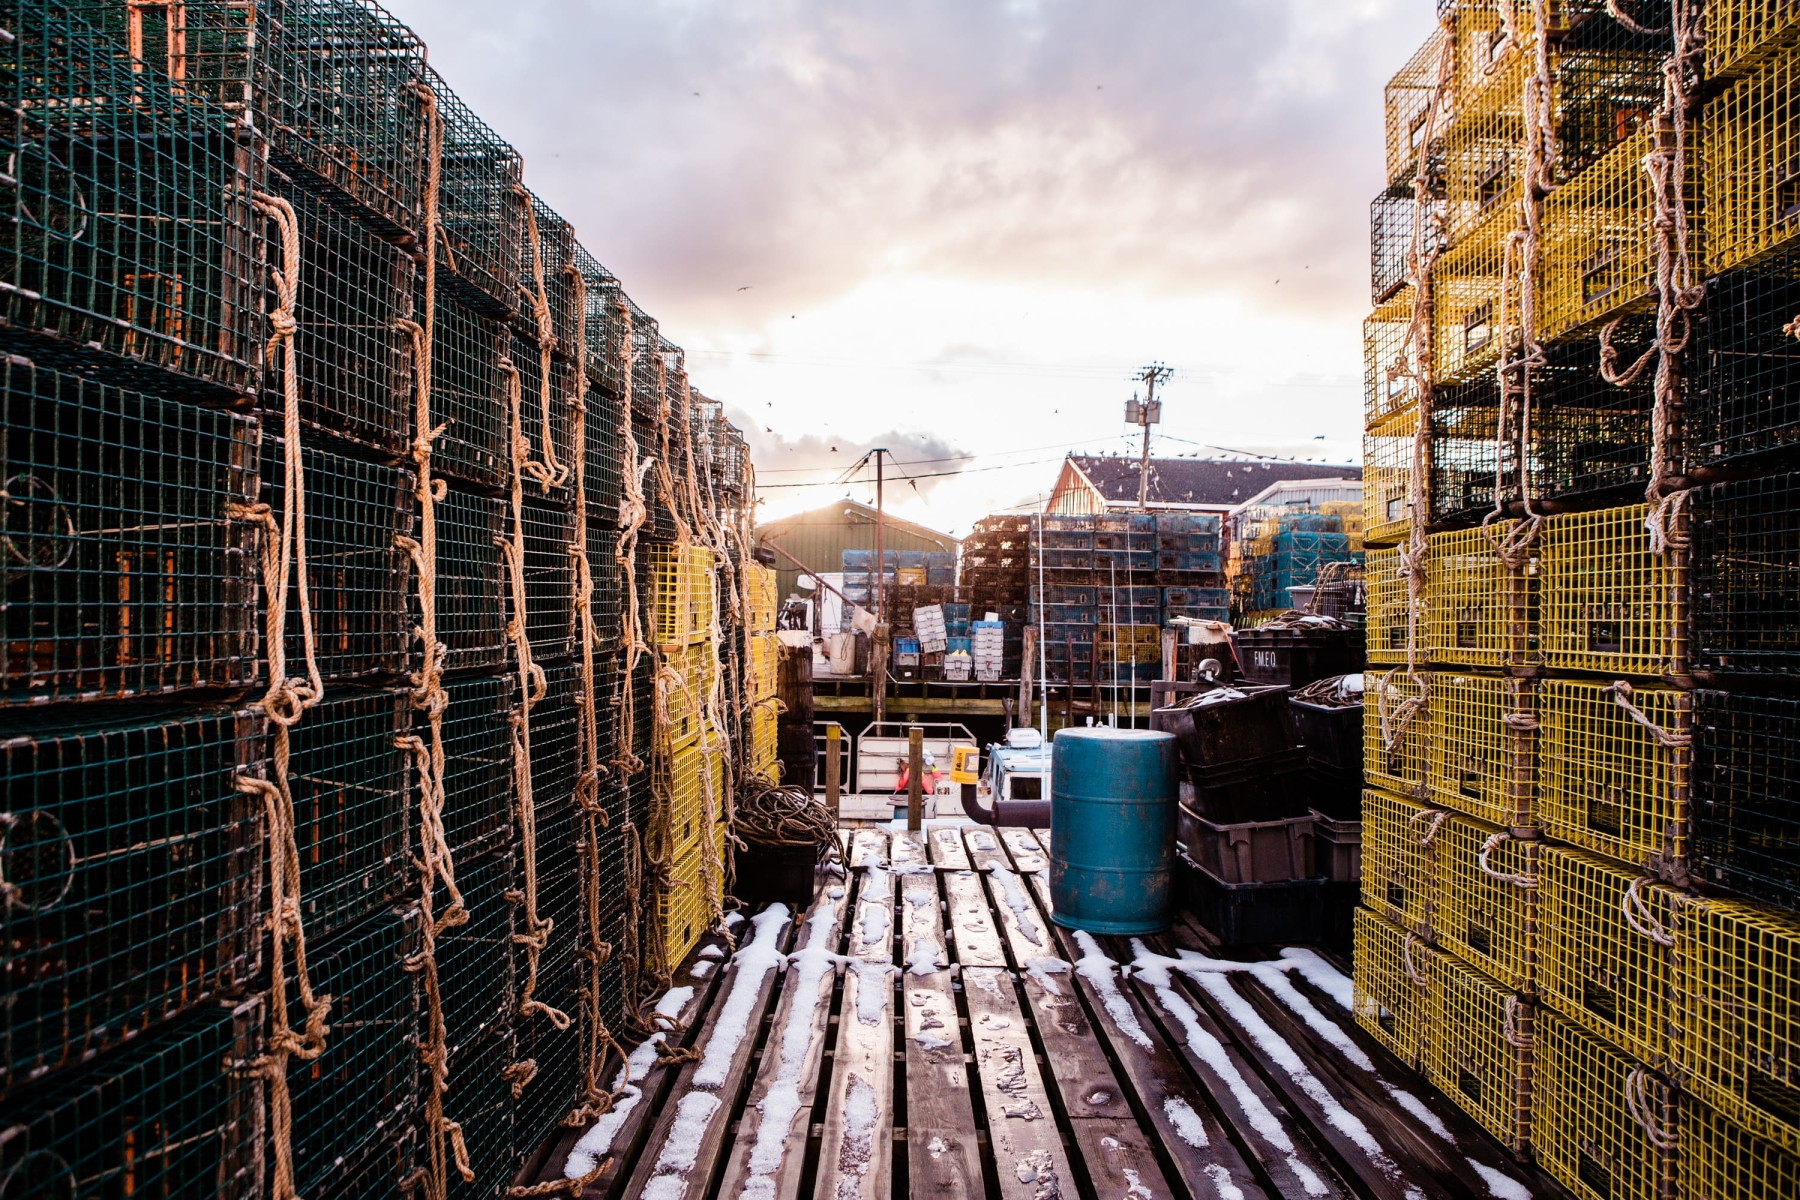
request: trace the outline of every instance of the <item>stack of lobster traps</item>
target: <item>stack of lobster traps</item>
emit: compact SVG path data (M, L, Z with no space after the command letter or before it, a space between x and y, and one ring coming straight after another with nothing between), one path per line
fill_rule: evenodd
M1800 144L1789 94L1800 65L1800 18L1760 0L1537 6L1440 2L1441 28L1387 88L1389 187L1372 210L1375 311L1365 324L1368 647L1363 905L1357 919L1356 1002L1361 1022L1503 1140L1583 1197L1776 1195L1800 1188L1800 1043L1791 1021L1800 946L1800 813L1791 802L1800 712L1800 492L1788 374L1800 301L1787 166Z
M654 955L670 886L644 858L664 850L652 766L658 680L711 646L660 637L651 593L664 563L700 564L692 606L739 620L731 569L755 487L740 434L687 387L680 356L556 212L524 185L521 156L455 96L409 29L367 0L22 0L1 17L0 75L13 119L1 187L12 232L0 257L0 371L5 408L0 484L0 752L6 760L0 871L7 953L0 1179L160 1196L393 1195L424 1180L452 1198L501 1195L563 1123L604 1093L618 1062L607 1057L668 964ZM713 704L737 705L735 676L712 672ZM728 813L729 762L719 750L713 790ZM635 455L670 463L635 488Z

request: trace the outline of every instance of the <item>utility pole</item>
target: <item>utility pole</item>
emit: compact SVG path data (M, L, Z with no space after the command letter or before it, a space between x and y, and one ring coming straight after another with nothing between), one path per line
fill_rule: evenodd
M1126 404L1126 422L1139 425L1142 433L1139 492L1137 507L1138 511L1147 511L1148 470L1150 426L1160 422L1161 403L1155 399L1154 392L1157 383L1167 381L1172 375L1172 369L1160 363L1154 363L1143 368L1136 378L1145 384L1146 392L1145 398L1141 403L1136 395Z
M873 639L871 659L871 716L878 725L885 720L886 666L890 643L884 608L885 578L884 545L884 518L883 493L885 448L876 448L871 451L875 458L877 479L876 506L876 550L872 583L875 603L876 631Z
M876 499L876 548L874 572L874 611L878 623L884 618L884 523L883 490L884 481L883 460L886 452L884 448L875 448L871 452L875 458L877 480Z

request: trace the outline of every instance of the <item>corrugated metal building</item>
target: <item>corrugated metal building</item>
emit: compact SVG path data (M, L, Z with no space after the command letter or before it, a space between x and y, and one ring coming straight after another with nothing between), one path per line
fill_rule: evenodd
M843 500L807 512L766 522L757 529L759 541L775 545L820 573L840 572L843 550L875 550L877 513L873 507L849 500ZM884 548L888 550L910 550L957 553L959 539L890 515L885 519ZM799 572L792 563L778 555L776 564L778 596L785 598L795 590L795 580Z

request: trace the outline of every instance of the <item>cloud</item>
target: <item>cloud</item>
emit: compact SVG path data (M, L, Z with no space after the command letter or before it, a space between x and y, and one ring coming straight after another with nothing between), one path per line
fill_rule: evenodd
M968 451L948 439L894 428L860 440L813 432L791 437L757 421L754 414L727 408L727 417L744 430L758 474L759 490L767 490L782 508L823 503L846 494L861 497L874 491L875 468L871 462L841 483L836 482L876 446L889 450L884 467L886 503L908 503L928 497L938 486L957 476L968 463Z

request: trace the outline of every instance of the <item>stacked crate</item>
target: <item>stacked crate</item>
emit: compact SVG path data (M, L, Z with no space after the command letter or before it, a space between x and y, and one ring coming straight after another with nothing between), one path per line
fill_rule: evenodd
M498 1196L583 1096L599 1027L616 1031L645 994L602 950L638 940L626 900L627 852L650 819L648 761L653 655L624 653L620 528L624 431L636 424L643 456L680 448L672 474L652 480L648 540L675 521L680 487L693 524L737 532L755 497L743 440L714 404L689 399L678 354L550 208L523 188L520 157L455 97L411 31L365 0L189 0L184 4L27 0L1 21L0 58L20 136L6 179L17 228L0 263L5 429L0 735L10 799L4 823L10 942L34 960L5 984L9 1053L0 1068L0 1118L30 1134L0 1161L61 1161L80 1179L119 1179L132 1194L260 1196L286 1146L301 1195L388 1194L440 1156L440 1112L464 1127L477 1178L445 1180L449 1197ZM293 934L270 938L271 877L290 806L296 895L312 992L332 997L322 1053L277 1080L246 1068L266 1052L283 979L289 1026L302 1025ZM273 664L321 695L282 731L266 710ZM289 554L284 528L305 533L306 571L290 560L282 595L263 570ZM441 1057L457 1086L445 1093L424 1061ZM433 627L442 652L427 665L421 631ZM714 749L709 779L722 795L725 758Z
M1488 4L1439 5L1447 24L1418 58L1434 62L1448 38L1451 82L1435 111L1417 65L1389 86L1390 165L1397 187L1424 165L1426 207L1442 218L1420 241L1433 250L1430 396L1422 395L1411 286L1381 267L1403 251L1385 218L1374 225L1377 310L1365 324L1370 702L1367 706L1364 909L1357 917L1358 1019L1500 1137L1582 1197L1785 1194L1800 1186L1800 1133L1790 1012L1800 931L1792 867L1800 829L1787 805L1800 534L1786 378L1794 305L1786 181L1796 135L1784 96L1797 62L1794 16L1756 0L1721 0L1705 7L1705 55L1673 64L1689 99L1680 158L1661 83L1673 44L1670 4L1637 5L1635 30L1597 4L1564 5L1552 30L1521 27L1509 43ZM1517 348L1520 257L1504 263L1523 185L1524 97L1540 32L1548 34L1556 155L1541 205L1531 354ZM1663 299L1664 357L1656 355L1658 226L1672 231L1663 253L1680 271L1681 231L1698 289ZM1425 535L1424 558L1410 577L1401 557L1414 533ZM1648 151L1669 182L1660 202L1643 164Z
M746 772L751 776L778 780L780 773L778 738L778 717L781 710L777 697L777 678L781 646L775 632L777 598L775 570L754 561L745 567L748 604L744 633L746 715L742 735Z
M1363 556L1360 513L1352 519L1340 501L1318 508L1253 508L1234 513L1229 572L1232 606L1240 625L1252 625L1296 606L1290 588L1314 588L1338 576L1346 567L1360 566Z

